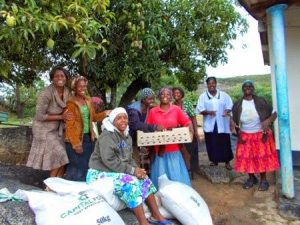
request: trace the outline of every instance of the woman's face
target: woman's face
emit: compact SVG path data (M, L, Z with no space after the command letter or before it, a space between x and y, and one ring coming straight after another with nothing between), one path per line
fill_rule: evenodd
M61 70L56 70L53 77L52 81L55 86L58 87L63 87L66 83L66 77L63 71Z
M215 92L216 90L216 86L217 86L216 82L212 79L208 81L207 86L209 92Z
M125 131L128 125L128 118L126 114L125 113L121 113L117 115L113 122L113 124L122 134Z
M143 101L144 105L148 107L152 107L154 103L154 96L147 96L147 97L143 99Z
M159 99L162 104L168 104L170 103L172 98L171 93L171 92L167 90L163 90L159 96Z
M85 96L85 95L87 88L87 82L83 80L79 80L76 85L75 94L78 96L83 96L81 97Z
M244 96L249 96L253 95L254 90L254 86L251 84L247 84L247 83L243 85L243 90Z
M178 101L182 99L182 95L180 91L176 89L173 91L173 96L176 101Z

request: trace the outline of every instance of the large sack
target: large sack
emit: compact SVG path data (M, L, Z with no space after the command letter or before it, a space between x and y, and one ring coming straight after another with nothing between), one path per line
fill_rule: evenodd
M168 210L163 207L161 201L160 197L158 193L155 193L154 195L160 212L163 217L168 219L172 219L175 218ZM145 215L145 216L147 219L151 217L151 212L149 208L146 203L143 203L143 208Z
M113 192L114 190L114 186L112 178L108 177L107 178L103 178L90 184L84 183L86 182L71 181L64 179L56 177L52 177L45 180L44 181L45 184L52 190L56 192L61 195L68 194L77 194L83 191L87 190L91 190L95 191L103 196L103 197L108 203L111 207L117 211L119 211L125 208L127 208L126 207L125 203L118 198Z
M166 175L162 175L158 180L159 190L159 194L161 198L162 206L166 208L170 212L184 225L213 225L210 213L207 205L203 199L194 189L189 186L185 184L169 180Z
M113 210L99 193L92 191L84 191L79 194L65 195L59 195L53 192L35 191L23 191L23 194L27 197L29 204L30 208L34 211L35 215L35 220L37 225L52 225L56 224L63 225L80 225L84 224L95 225L99 225L103 224L108 225L125 225L125 224L119 215Z

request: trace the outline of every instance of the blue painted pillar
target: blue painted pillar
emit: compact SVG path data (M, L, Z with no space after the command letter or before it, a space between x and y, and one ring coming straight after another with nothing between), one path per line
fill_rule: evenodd
M282 194L288 198L295 198L294 187L294 180L292 160L291 144L290 135L290 130L289 109L287 76L286 55L285 25L284 12L288 5L284 4L279 4L271 7L267 9L267 13L271 16L272 34L272 42L273 52L274 68L276 84L276 90L277 106L279 129L280 156L281 168Z

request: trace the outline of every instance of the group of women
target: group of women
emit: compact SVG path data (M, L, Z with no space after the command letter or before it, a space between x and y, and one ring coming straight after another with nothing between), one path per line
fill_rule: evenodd
M210 77L206 79L207 86L207 90L199 97L196 111L204 116L204 128L205 139L208 156L212 166L216 166L219 162L224 162L227 169L232 169L229 163L233 158L230 140L230 132L238 137L237 140L235 164L235 171L243 173L248 173L249 177L243 185L243 189L248 189L259 183L255 174L260 174L260 180L258 190L263 191L268 191L269 184L266 178L266 172L276 171L279 167L279 162L277 152L275 146L271 128L272 123L277 117L276 112L272 110L272 107L265 99L254 94L254 84L250 79L243 82L242 87L243 97L233 104L231 98L224 92L217 89L217 81L215 77Z
M84 76L78 76L72 80L71 90L67 87L68 77L68 72L62 67L54 67L50 73L50 79L51 83L39 96L36 108L36 114L33 123L33 139L31 148L27 163L27 166L37 169L50 170L50 177L64 177L71 180L85 180L86 175L88 168L89 159L94 147L95 134L92 125L92 121L101 121L109 114L109 110L98 113L96 113L90 98L86 96L87 85L88 81Z
M72 92L67 88L68 75L67 71L61 67L55 67L50 73L50 79L51 83L40 95L38 99L36 115L33 122L33 140L32 145L28 159L27 166L37 169L49 170L51 176L63 177L70 180L83 181L90 183L105 177L109 177L113 178L114 186L114 193L133 211L141 225L145 225L150 223L163 225L172 224L172 222L164 218L160 213L154 195L156 188L152 183L144 169L138 167L132 158L132 140L128 132L128 116L125 108L117 108L112 111L108 110L98 113L96 112L91 100L86 94L88 80L82 76L78 76L73 79L71 86ZM92 126L93 121L102 121L104 129L95 145L95 133ZM152 214L150 218L146 219L142 205L143 201L147 204Z
M91 100L86 94L88 81L84 76L78 76L73 79L71 84L72 94L67 87L68 75L66 70L61 67L55 67L50 73L51 84L40 94L37 104L37 110L33 125L33 140L27 166L37 169L50 170L50 176L64 177L71 180L84 181L88 183L107 177L112 178L114 183L114 193L132 209L141 225L150 222L156 224L171 224L171 222L162 217L158 210L154 195L158 186L158 177L165 173L169 179L191 185L188 171L181 152L181 145L173 144L154 146L154 157L151 164L151 180L148 176L146 170L137 165L132 156L133 149L131 136L129 135L128 114L124 108L116 108L111 111L96 112ZM270 126L276 118L276 114L264 99L254 95L254 84L250 81L245 81L242 87L244 95L242 99L233 105L231 99L226 93L216 89L216 78L207 78L208 90L199 97L196 111L204 116L204 127L205 137L209 158L213 165L224 162L227 169L231 169L230 162L233 157L230 145L229 124L231 124L231 130L238 135L238 140L235 168L238 172L245 172L249 174L249 178L244 185L244 188L250 188L258 182L255 173L261 173L260 190L267 190L269 185L266 179L266 172L278 169L279 165ZM157 127L164 130L185 126L189 128L193 143L185 147L190 151L198 153L197 142L198 142L196 115L191 104L183 100L184 94L182 88L162 88L158 93L159 104L148 111L144 121L150 126ZM95 143L94 121L102 121L103 131ZM146 221L141 203L146 201L152 213L152 217ZM175 102L171 102L174 96ZM196 164L198 167L198 157Z

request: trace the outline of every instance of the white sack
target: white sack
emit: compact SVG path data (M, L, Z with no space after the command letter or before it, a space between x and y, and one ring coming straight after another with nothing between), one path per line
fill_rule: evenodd
M175 217L166 209L162 206L161 200L159 195L158 192L154 194L159 210L161 214L164 218L171 219ZM148 220L149 217L151 217L151 212L149 208L146 203L143 203L143 208L145 215L145 216Z
M93 184L88 184L85 182L74 181L70 181L65 179L55 177L51 177L44 180L45 184L52 190L62 195L67 194L77 194L83 191L89 190L93 190L98 193L101 194L111 207L117 211L119 211L125 208L127 208L126 207L125 203L118 198L113 192L114 188L113 179L109 177L103 178L92 183Z
M158 192L161 197L162 206L166 208L170 212L184 225L213 225L210 213L207 205L203 199L194 189L187 185L182 183L169 180L166 175L159 176L158 182L159 188L159 192Z
M64 195L62 196L52 192L38 191L23 191L28 199L30 208L32 209L35 214L35 220L37 225L53 225L57 224L62 225L80 225L84 224L95 225L99 225L103 224L108 225L126 225L121 218L108 204L101 195L95 192L91 191L85 191L80 194Z

